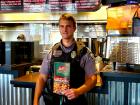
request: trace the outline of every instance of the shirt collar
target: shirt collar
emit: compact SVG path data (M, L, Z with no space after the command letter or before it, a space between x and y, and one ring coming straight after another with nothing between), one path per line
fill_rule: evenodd
M68 52L72 51L76 43L75 38L71 46L67 47L64 46L61 39L60 43L60 46L64 52L68 53Z

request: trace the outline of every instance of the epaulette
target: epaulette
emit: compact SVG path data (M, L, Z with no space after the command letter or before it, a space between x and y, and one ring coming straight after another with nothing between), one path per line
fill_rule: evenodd
M77 55L80 55L80 51L85 47L85 44L82 42L81 41L77 41L76 43L77 47Z
M51 49L53 51L57 49L60 45L60 42L56 43Z
M76 42L77 48L77 55L80 55L81 51L84 47L86 47L84 43L80 41L78 41ZM60 45L62 43L59 42L55 44L51 49L53 51L57 49Z

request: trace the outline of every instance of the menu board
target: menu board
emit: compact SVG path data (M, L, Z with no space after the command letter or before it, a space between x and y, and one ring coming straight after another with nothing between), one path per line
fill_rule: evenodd
M100 0L76 0L77 8L78 11L93 11L99 9L100 4Z
M24 0L23 3L24 5L24 9L22 10L29 12L44 12L46 8L45 7L46 0Z
M100 0L1 0L0 3L0 10L1 12L6 11L11 12L19 10L30 12L59 12L59 11L61 12L65 11L64 12L68 11L72 12L83 11L93 11L99 9L100 4Z
M100 4L100 0L73 0L75 1L69 0L48 0L48 4L50 5L50 10L55 11L74 11L72 12L77 11L93 11L99 9Z
M75 4L72 3L71 0L48 0L47 5L48 3L48 9L53 12L54 11L75 11L76 7Z
M13 11L22 10L23 8L23 0L0 0L0 10L3 11Z

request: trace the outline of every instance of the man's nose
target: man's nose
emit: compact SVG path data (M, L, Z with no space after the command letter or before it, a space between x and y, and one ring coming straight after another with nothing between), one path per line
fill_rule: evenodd
M66 32L67 31L67 27L64 27L64 31Z

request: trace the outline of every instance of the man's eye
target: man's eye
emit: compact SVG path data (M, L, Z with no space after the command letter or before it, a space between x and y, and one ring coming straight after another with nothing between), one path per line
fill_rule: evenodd
M67 27L71 27L69 24Z
M60 28L63 28L63 26L60 26Z

